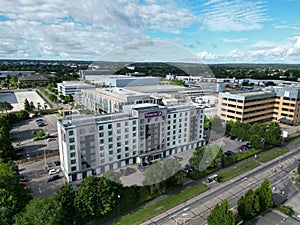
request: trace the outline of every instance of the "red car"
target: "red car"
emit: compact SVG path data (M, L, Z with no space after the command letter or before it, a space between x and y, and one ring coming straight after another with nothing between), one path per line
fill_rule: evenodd
M28 186L28 182L26 181L19 181L19 185L23 186L24 187Z

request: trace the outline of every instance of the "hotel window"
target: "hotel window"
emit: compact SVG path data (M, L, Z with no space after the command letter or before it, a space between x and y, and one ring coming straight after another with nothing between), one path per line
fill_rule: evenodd
M94 128L95 127L90 127L89 129L89 133L93 133L95 131Z
M141 119L140 122L142 125L144 123L144 119Z
M135 120L131 122L133 123L131 124L136 125L136 121Z
M79 132L80 136L81 135L85 133L85 130L84 129L80 129Z
M121 123L117 123L117 124L118 129L121 125Z
M119 149L121 148L117 149L117 153L121 153L121 149Z
M109 144L108 148L109 146L109 149L111 149L113 148L113 144Z
M70 145L70 151L75 150L75 145Z
M99 132L99 137L103 137L104 135L104 133L102 131L100 134Z
M103 126L99 126L99 130L103 130Z
M132 130L135 131L136 131L136 127L133 127Z
M75 142L75 138L73 137L71 138L69 138L69 143L74 143Z
M128 122L125 122L125 126L128 126Z
M74 131L72 130L68 132L69 134L69 136L73 136L74 135Z
M129 157L129 153L125 153L125 157Z
M100 162L100 164L104 164L105 163L105 159L101 159Z
M109 152L109 155L113 155L113 151L111 149Z
M109 136L112 136L113 134L112 130L111 132L110 130L108 133Z
M108 129L112 129L112 124L108 124Z
M119 155L118 154L117 159L121 159L121 155Z
M85 136L81 136L80 139L81 142L85 141Z
M72 159L71 162L71 164L76 164L76 159Z
M104 151L104 146L100 146L99 150L102 151Z
M104 157L105 155L105 153L104 152L100 152L100 157Z
M76 171L76 166L72 166L74 167L71 167L71 171L74 172L72 171Z
M113 138L111 136L108 140L108 142L112 142L113 140Z
M70 153L70 155L71 159L73 156L74 158L76 154L75 153L75 152L74 152Z

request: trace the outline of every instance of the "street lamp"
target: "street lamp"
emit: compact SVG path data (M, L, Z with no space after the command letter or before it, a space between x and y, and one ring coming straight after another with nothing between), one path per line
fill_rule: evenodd
M120 199L120 195L117 195L117 202L118 200L117 204L117 208L118 218L117 216L118 220L118 225L119 223L119 217L120 211L119 207L120 209L119 205Z

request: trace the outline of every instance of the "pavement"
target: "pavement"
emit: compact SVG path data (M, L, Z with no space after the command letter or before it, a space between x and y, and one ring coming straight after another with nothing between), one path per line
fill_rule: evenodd
M39 102L42 108L46 103L48 109L51 107L35 92L37 91L29 90L7 90L7 92L0 92L0 97L2 101L5 101L11 103L11 104L13 107L14 108L10 111L19 111L24 109L24 102L27 97L28 102L33 102L36 108L37 108L37 103Z

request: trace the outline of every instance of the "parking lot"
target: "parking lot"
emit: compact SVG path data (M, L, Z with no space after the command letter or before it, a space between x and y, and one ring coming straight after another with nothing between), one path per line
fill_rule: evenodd
M15 124L11 129L11 136L13 139L13 146L18 146L24 148L24 153L28 153L33 157L46 155L54 152L58 152L57 129L56 123L57 119L56 115L52 114L53 115L46 115L26 120ZM53 138L48 142L48 138L36 141L32 141L36 136L35 132L36 132L42 129L47 134L49 134L49 138ZM39 118L42 118L46 124L45 126L39 127L35 120Z
M40 160L38 161L34 161L22 164L19 164L20 175L26 177L28 180L28 185L27 187L32 189L32 197L48 196L52 194L57 192L64 184L67 181L64 177L62 172L59 173L60 178L59 179L54 181L48 182L48 180L50 176L46 170L45 169L45 165L44 160ZM55 156L47 159L48 166L52 168L60 169L60 167L59 166L55 166L54 161L59 161L59 156Z

